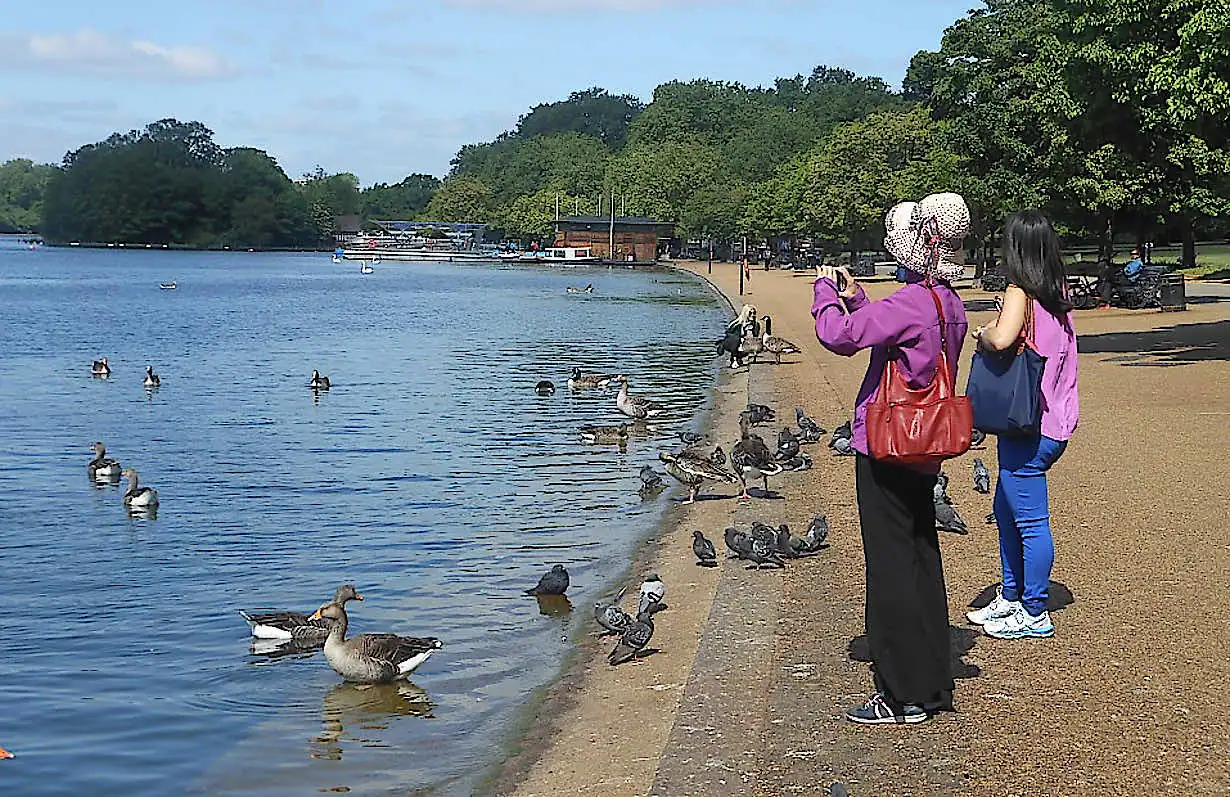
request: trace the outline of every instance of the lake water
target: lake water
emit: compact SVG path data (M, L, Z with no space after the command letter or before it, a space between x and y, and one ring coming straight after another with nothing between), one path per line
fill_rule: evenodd
M300 794L321 791L468 794L483 771L497 761L532 690L555 676L573 634L628 566L636 542L655 527L673 494L642 502L636 470L704 414L719 362L712 347L726 315L703 282L672 272L533 269L487 265L386 263L367 277L322 255L51 249L25 250L8 241L0 251L0 743L18 757L0 764L0 789L12 795ZM343 582L354 582L367 600L351 604L351 630L440 636L446 646L402 686L360 688L342 683L319 653L273 656L256 653L238 608L315 609ZM570 394L564 382L572 366L631 373L633 390L669 404L673 415L661 428L635 431L626 451L582 444L574 431L580 423L618 423L613 391ZM91 485L84 470L95 440L161 494L156 519L128 516L120 487ZM569 567L573 613L550 613L520 592L555 562ZM306 385L313 367L332 378L333 390L315 396ZM113 366L109 381L91 378L90 362L104 354ZM147 362L162 376L162 388L149 393L140 385ZM543 377L560 386L554 397L539 397L532 388ZM567 295L565 287L593 282L593 296Z

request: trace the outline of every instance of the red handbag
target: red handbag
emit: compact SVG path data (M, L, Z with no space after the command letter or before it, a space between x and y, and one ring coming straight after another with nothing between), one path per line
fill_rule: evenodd
M955 380L947 359L946 346L946 323L941 302L934 289L927 285L937 309L941 339L940 356L936 372L929 386L917 389L911 388L891 357L885 365L877 399L867 406L866 431L871 458L899 465L919 465L934 464L966 453L970 449L973 424L972 407L967 397L956 395Z

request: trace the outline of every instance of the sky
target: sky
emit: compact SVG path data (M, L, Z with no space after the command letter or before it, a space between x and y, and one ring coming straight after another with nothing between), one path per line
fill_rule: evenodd
M398 181L410 173L447 174L450 159L463 144L488 140L511 127L529 108L593 86L650 100L657 84L701 78L761 85L826 64L882 77L897 87L914 52L937 47L944 28L978 4L977 0L401 0L0 0L0 163L15 156L56 163L70 150L166 117L200 121L213 130L219 145L264 148L294 178L320 165L328 172L353 171L363 184Z

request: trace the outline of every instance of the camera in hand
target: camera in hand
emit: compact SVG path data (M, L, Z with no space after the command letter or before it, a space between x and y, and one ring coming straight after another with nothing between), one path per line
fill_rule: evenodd
M835 282L838 292L845 292L847 285L847 280L845 274L839 271L835 275Z

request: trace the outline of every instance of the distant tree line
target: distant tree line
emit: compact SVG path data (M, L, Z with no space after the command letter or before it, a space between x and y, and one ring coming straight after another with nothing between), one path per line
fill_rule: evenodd
M988 0L947 28L937 50L915 55L899 92L878 78L826 66L761 87L705 80L663 83L648 104L595 87L533 108L494 141L461 147L444 182L422 174L360 190L355 175L315 172L293 181L260 149L219 149L204 125L167 120L76 150L58 168L13 161L0 168L0 226L39 229L55 239L158 241L207 246L313 246L327 241L335 215L489 223L498 234L524 239L550 237L555 213L610 211L612 194L622 212L675 222L683 237L727 239L814 236L851 249L877 245L883 211L895 201L935 190L960 190L972 205L978 238L989 245L1007 212L1028 206L1046 210L1070 238L1087 240L1108 253L1115 240L1182 240L1186 262L1194 264L1196 238L1230 236L1230 4L1219 0Z

